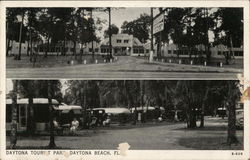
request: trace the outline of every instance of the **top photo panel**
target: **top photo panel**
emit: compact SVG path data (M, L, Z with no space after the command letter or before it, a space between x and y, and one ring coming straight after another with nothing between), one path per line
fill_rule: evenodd
M55 79L59 78L108 79L231 79L243 74L244 40L244 15L243 17L244 7L239 7L230 8L226 7L211 7L207 8L195 7L177 8L179 7L145 7L141 8L135 7L57 7L29 8L23 7L21 8L5 7L6 19L6 78L42 78Z

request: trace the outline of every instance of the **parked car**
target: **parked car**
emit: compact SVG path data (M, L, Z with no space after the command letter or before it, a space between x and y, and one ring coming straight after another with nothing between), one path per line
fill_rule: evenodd
M243 109L240 109L236 110L236 125L237 129L243 129L244 127L244 113Z
M227 116L227 112L226 108L222 107L221 107L217 109L217 114L218 116L223 118Z

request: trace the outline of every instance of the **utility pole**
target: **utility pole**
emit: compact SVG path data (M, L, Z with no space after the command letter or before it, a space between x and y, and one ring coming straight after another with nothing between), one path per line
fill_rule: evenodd
M205 33L206 39L205 51L206 53L207 63L211 62L210 61L210 53L209 49L210 51L209 42L209 38L208 33L209 29L208 18L208 8L204 8L204 16L206 23L206 35Z
M110 56L109 54L110 58L109 56L110 60L112 57L112 50L111 37L112 36L111 33L111 9L112 8L108 7L109 17L109 27L108 31L109 35L109 50Z
M151 6L150 10L151 8L151 46L150 53L149 62L152 62L153 60L153 54L154 50L153 45L153 9Z

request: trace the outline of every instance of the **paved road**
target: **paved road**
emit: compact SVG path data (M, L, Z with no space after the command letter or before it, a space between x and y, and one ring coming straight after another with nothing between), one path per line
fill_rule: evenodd
M127 124L128 128L119 128L114 129L104 128L100 128L98 127L96 131L90 130L91 131L82 130L78 132L79 136L56 136L56 142L57 146L67 149L116 149L119 143L127 142L131 147L130 149L135 150L142 150L146 149L155 150L190 150L195 149L200 150L209 149L242 149L243 134L243 130L237 130L237 136L241 144L237 146L230 146L236 148L231 148L222 144L226 142L227 136L227 120L223 120L220 118L205 117L205 128L201 129L186 129L186 123L181 123L163 124L156 126L152 124L148 126L129 127L129 124ZM47 146L49 141L49 136L40 136L32 138L26 137L18 137L17 146L31 146L28 148L43 146ZM9 145L9 137L6 144Z
M118 57L118 61L112 63L92 64L69 66L48 68L7 68L6 73L7 78L50 78L54 79L61 78L71 79L73 78L96 79L100 78L105 79L132 79L130 78L137 79L186 79L184 80L191 79L236 79L238 74L243 73L238 69L233 69L213 67L194 66L188 65L181 65L177 64L163 63L159 62L149 63L144 59L140 59L136 57L122 56Z

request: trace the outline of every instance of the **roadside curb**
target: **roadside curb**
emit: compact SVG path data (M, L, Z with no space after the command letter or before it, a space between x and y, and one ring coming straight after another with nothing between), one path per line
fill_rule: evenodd
M165 62L155 61L155 60L151 63L159 64L168 65L177 66L190 67L195 68L202 69L206 71L210 71L225 72L234 72L243 73L243 69L228 68L220 67L207 66L199 65L182 64L171 63Z

